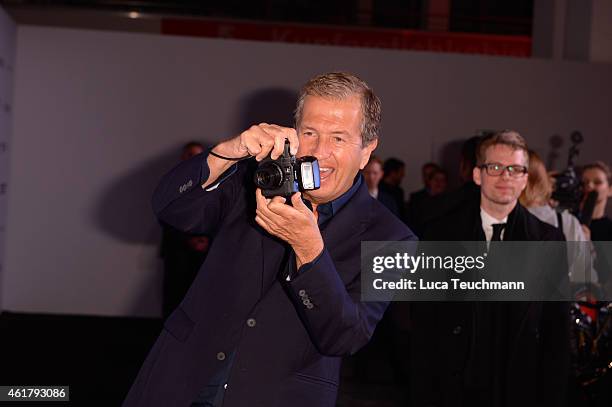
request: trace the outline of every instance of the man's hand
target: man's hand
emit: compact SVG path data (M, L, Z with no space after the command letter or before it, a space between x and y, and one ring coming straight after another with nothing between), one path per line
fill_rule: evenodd
M298 149L299 143L295 129L264 123L252 126L238 136L238 147L240 152L254 156L258 162L270 155L272 159L276 159L283 153L285 140L289 140L291 153L295 155Z
M269 233L289 243L295 252L297 261L297 267L312 261L320 254L324 247L323 240L318 227L317 221L313 213L304 203L299 192L292 195L291 200L293 207L285 204L286 200L282 197L275 197L271 199L266 199L258 188L256 194L257 207L255 221Z
M298 151L299 143L296 131L292 128L282 127L274 124L260 123L262 124L252 126L238 136L219 144L212 149L215 153L226 157L237 158L249 155L254 156L257 161L261 161L269 155L274 159L278 158L283 153L285 140L289 140L291 153L295 155ZM214 183L220 175L232 166L235 162L209 155L207 161L210 171L209 179L203 183L203 187L205 188Z

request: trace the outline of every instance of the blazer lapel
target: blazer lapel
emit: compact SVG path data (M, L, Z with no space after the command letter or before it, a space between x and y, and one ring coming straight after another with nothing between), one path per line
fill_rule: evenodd
M368 192L365 182L364 181L351 199L342 207L340 211L331 218L324 226L321 231L324 242L326 247L330 253L336 253L336 248L340 247L342 243L360 241L359 237L366 230L369 223L370 206L373 201Z

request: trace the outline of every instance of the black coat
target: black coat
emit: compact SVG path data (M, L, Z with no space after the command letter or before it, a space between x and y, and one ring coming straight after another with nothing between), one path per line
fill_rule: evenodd
M444 407L457 406L473 407L480 406L493 407L564 406L569 370L569 312L567 303L553 302L463 302L447 303L411 303L412 340L411 345L411 407L432 406ZM425 240L472 241L485 240L480 217L479 200L473 199L452 211L425 231ZM508 218L504 240L538 241L543 240L564 240L562 234L555 228L540 221L518 204ZM567 272L561 271L558 278L567 280ZM564 256L559 258L561 266L567 268Z
M397 202L394 197L384 190L380 189L379 188L377 200L381 202L387 209L395 215L401 220L401 214L400 207L398 207Z
M239 163L237 172L215 188L205 191L199 185L210 176L205 153L180 164L162 179L153 197L153 208L162 222L186 233L215 235L215 240L201 269L181 304L168 319L142 367L124 403L124 407L188 407L197 395L225 363L226 355L234 353L223 406L296 407L335 406L341 357L355 352L367 343L387 306L386 302L361 302L360 255L361 241L400 240L415 240L415 235L370 195L364 182L341 209L321 229L325 248L308 270L287 281L281 274L287 245L263 231L254 221L255 195L252 170L247 162Z

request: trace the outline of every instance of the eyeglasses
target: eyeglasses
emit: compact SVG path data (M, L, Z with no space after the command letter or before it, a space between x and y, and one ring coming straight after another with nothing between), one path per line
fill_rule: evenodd
M494 163L485 163L487 164L480 165L479 168L484 169L489 176L501 176L506 169L510 177L516 178L520 177L528 172L527 166L517 165L511 165L505 166L500 164Z

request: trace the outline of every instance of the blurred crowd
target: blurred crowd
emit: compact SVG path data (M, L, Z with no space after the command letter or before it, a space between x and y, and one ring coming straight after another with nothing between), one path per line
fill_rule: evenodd
M422 164L421 171L422 188L409 194L407 200L401 185L405 176L405 163L398 158L392 157L385 160L373 155L362 172L371 196L378 200L403 221L422 239L426 226L468 199L479 194L479 188L472 179L472 172L476 165L476 150L481 137L474 137L467 140L462 146L459 172L462 185L453 190L449 189L447 171L433 161ZM567 241L591 241L595 242L612 240L612 220L605 214L608 200L612 193L610 186L612 174L609 167L602 160L580 166L577 176L582 184L581 196L574 208L567 208L553 198L559 172L548 170L539 155L531 150L529 156L528 183L520 198L520 203L539 219L556 227L561 227ZM605 284L610 283L612 266L603 251L597 256L597 243L594 243L592 256L594 263L589 275L570 275L572 281L585 282L577 279L585 279L589 282ZM571 264L585 261L574 255L570 262L570 270L576 270ZM590 193L595 199L592 205L586 204Z

